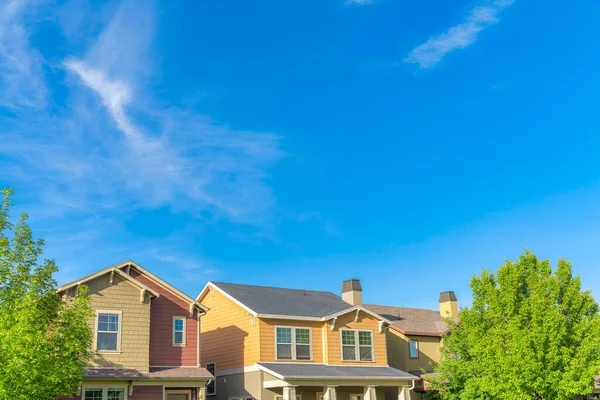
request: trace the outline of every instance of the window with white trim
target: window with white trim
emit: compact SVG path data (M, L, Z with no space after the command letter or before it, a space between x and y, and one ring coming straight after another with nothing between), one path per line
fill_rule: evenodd
M186 346L186 317L174 316L173 319L172 343L173 346Z
M414 359L418 359L419 357L419 345L418 341L410 341L408 342L409 348L409 358Z
M341 329L342 355L342 361L373 361L373 331L359 330Z
M216 395L216 363L212 362L213 363L207 363L206 366L207 371L211 373L215 378L211 380L211 382L210 383L206 385L206 394L207 396L211 396Z
M112 312L110 311L106 312L102 311L97 313L96 340L96 350L101 351L120 351L121 322L121 312Z
M302 400L302 395L301 393L297 393L296 396L296 400ZM283 396L281 395L276 395L275 398L275 400L283 400Z
M276 360L312 360L312 337L310 328L280 327L276 327Z
M103 388L85 388L83 395L83 400L126 400L126 392L125 388L114 388L107 387Z

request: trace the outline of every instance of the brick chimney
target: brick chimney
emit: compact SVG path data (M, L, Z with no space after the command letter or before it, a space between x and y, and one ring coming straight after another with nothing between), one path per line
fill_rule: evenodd
M453 291L447 291L441 293L439 297L439 301L440 315L445 318L447 317L458 318L458 306L457 299Z
M360 280L356 279L351 279L343 282L342 291L342 300L354 306L358 305L362 305L362 288L360 282Z

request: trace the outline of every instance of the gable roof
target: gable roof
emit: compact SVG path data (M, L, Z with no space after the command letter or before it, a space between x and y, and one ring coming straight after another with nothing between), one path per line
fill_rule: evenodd
M390 323L386 319L361 306L352 306L344 301L338 296L330 292L293 289L249 285L220 282L209 282L199 295L198 300L204 296L209 290L217 289L231 300L254 316L262 318L269 318L292 319L322 321L330 320L351 312L363 312L370 315L383 323Z
M424 309L389 306L377 305L364 305L364 307L382 316L390 321L390 327L404 334L427 336L440 336L447 332L448 328L443 318L438 311Z
M184 300L205 312L209 309L191 297L187 295L168 283L142 267L138 264L131 260L129 260L115 266L115 268L118 268L122 270L132 266L135 269L140 273L144 275L157 284L162 287Z
M338 296L330 292L281 288L219 282L208 282L218 289L231 297L256 314L267 315L287 316L310 317L318 319L349 309L351 305L345 302Z
M84 277L73 281L63 285L57 289L57 293L61 293L71 288L85 283L110 273L115 273L122 278L127 282L135 286L139 289L145 291L154 297L160 297L159 293L158 293L117 268L113 266L106 268L101 270L97 272Z

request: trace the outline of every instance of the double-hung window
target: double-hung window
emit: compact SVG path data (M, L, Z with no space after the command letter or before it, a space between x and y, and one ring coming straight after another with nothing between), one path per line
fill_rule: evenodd
M96 338L96 350L101 351L120 351L121 324L122 314L120 311L98 311L97 315Z
M418 359L419 357L419 345L418 341L410 341L408 342L409 348L409 358L412 359Z
M114 388L85 388L84 393L83 400L126 400L126 393L125 388Z
M172 346L186 346L186 317L174 316L173 319Z
M373 331L357 330L341 329L342 353L342 361L373 361Z
M312 349L311 328L280 327L276 327L276 360L312 360Z

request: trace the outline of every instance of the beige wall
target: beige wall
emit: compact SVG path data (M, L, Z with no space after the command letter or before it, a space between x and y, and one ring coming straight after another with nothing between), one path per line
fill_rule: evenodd
M248 312L222 294L219 290L214 289L211 294L209 290L204 297L200 299L201 303L211 309L202 317L201 332L201 365L215 361L217 371L253 365L260 360L259 331L258 320L254 326Z
M119 368L132 368L142 372L148 372L149 368L150 306L151 308L149 296L145 296L143 305L140 301L140 289L114 273L112 285L109 284L110 274L107 274L85 283L88 287L88 295L91 299L94 312L98 310L122 312L121 331L121 345L119 353L101 353L94 351L92 357L91 366L96 367ZM96 317L88 321L96 336ZM74 294L72 289L69 294Z
M388 365L386 345L386 333L379 333L378 320L360 311L358 321L355 321L355 313L351 312L337 318L333 332L330 328L332 321L325 322L325 326L327 354L327 364L350 365L379 365L383 366ZM342 361L341 352L341 335L340 328L353 329L369 330L373 331L374 349L375 362L354 362Z
M262 362L277 361L283 362L287 361L296 363L301 362L309 362L323 363L323 341L322 337L323 329L323 323L321 322L266 319L260 319L260 356ZM275 329L277 326L310 328L312 337L312 361L292 360L276 360L275 339Z
M424 369L431 372L433 368L432 364L436 364L440 359L441 337L435 337L409 335L408 336L389 328L387 334L387 345L389 365L395 368L405 371L412 371ZM408 340L419 341L419 359L409 359Z
M269 397L269 393L268 390L263 388L263 377L264 373L261 371L255 371L251 372L241 373L224 376L217 376L216 396L207 396L207 400L228 400L232 398L247 397L252 397L258 400L264 399Z

